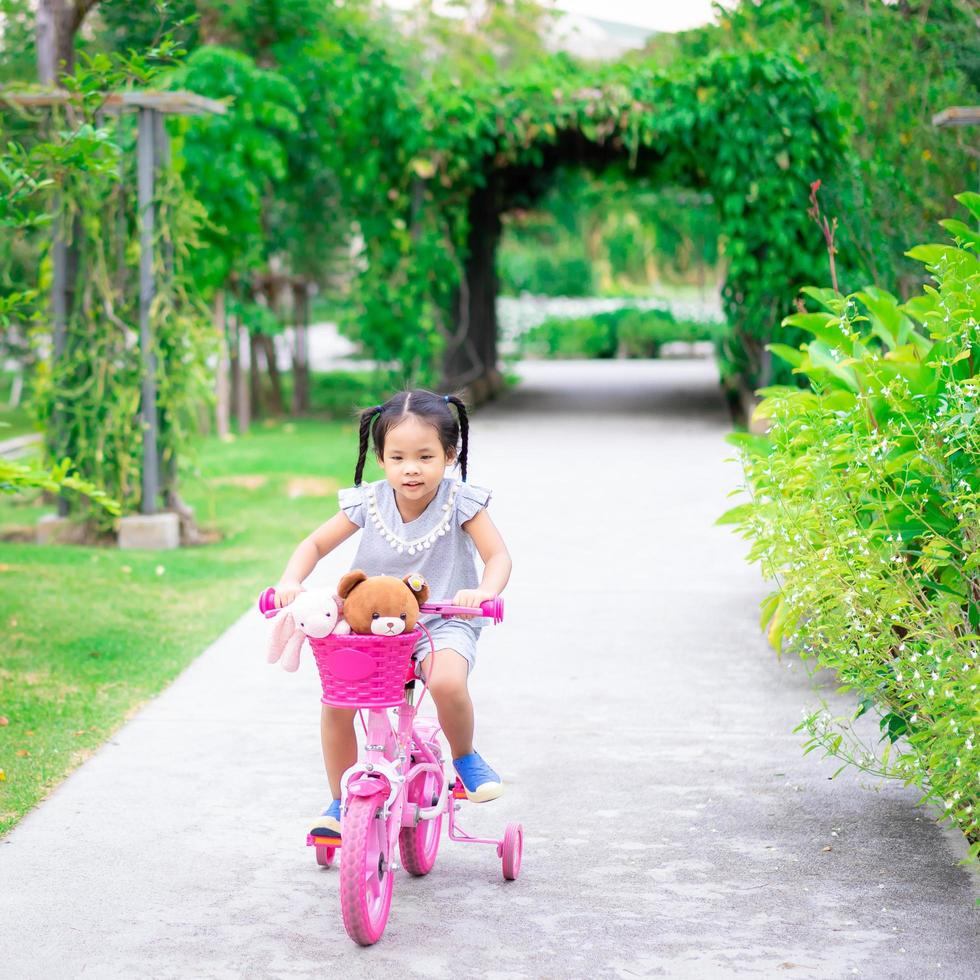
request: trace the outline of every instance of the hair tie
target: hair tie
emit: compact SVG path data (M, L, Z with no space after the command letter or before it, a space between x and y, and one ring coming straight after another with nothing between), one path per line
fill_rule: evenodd
M448 404L451 397L447 394L443 396L444 402Z

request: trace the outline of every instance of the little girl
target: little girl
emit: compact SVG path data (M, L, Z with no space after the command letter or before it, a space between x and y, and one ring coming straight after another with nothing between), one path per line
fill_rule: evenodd
M486 510L491 491L466 484L468 420L464 403L455 396L441 396L421 389L398 393L387 402L360 412L360 441L353 488L339 491L340 512L303 540L292 555L276 588L276 606L290 604L319 560L360 529L364 530L353 565L370 575L385 574L399 578L416 571L426 579L433 599L449 599L456 605L475 607L502 592L513 566L503 540ZM447 619L432 615L421 617L435 644L437 668L433 672L429 640L423 636L414 651L436 705L439 723L450 745L454 766L470 799L480 803L497 798L504 792L499 777L473 748L474 712L466 681L474 665L480 628L471 617ZM322 706L321 742L333 802L311 823L310 834L340 835L341 776L357 760L354 710ZM366 485L361 484L370 436L385 478ZM447 466L458 462L462 483L445 476ZM473 550L478 551L485 566L481 580L477 574ZM457 408L458 423L449 405Z

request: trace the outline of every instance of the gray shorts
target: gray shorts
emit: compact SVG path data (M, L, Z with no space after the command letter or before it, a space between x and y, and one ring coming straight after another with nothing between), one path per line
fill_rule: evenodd
M430 633L435 650L452 649L461 655L468 662L468 673L475 667L477 641L479 637L480 629L460 619L441 619L425 624ZM423 635L412 654L416 661L423 660L431 651L428 637Z

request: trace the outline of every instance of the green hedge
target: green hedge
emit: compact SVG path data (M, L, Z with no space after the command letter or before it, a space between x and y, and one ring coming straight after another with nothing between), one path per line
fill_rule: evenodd
M525 293L542 296L559 296L580 297L594 295L594 278L592 266L585 254L560 245L544 249L536 243L524 244L516 242L511 242L497 251L497 273L502 294L516 296Z
M752 544L750 555L780 586L764 603L762 620L776 649L785 643L821 668L830 668L861 697L855 715L835 718L826 708L812 713L801 726L809 733L808 750L821 748L848 764L920 786L972 840L971 857L980 853L980 695L980 261L980 235L960 221L942 222L959 244L922 245L907 253L928 265L936 284L904 304L874 287L845 297L825 289L804 291L825 309L788 316L786 324L806 331L814 338L798 349L776 344L770 348L810 380L810 388L767 388L757 414L772 420L768 436L736 435L730 439L741 448L750 498L721 519L738 525ZM881 740L869 740L855 719L868 711L877 716ZM964 194L958 198L980 219L980 194Z
M716 341L724 331L723 324L676 319L669 310L627 308L576 318L552 317L525 332L519 339L520 350L526 355L565 358L611 358L617 356L641 358L658 357L663 344L675 341Z

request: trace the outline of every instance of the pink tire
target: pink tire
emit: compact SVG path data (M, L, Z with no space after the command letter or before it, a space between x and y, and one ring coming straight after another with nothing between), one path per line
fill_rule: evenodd
M402 865L407 872L414 876L423 876L431 870L435 863L439 848L442 823L442 814L434 818L421 821L414 827L404 827L399 833L399 849ZM417 775L409 785L407 792L407 806L412 807L416 806L431 807L438 797L441 783L439 773L425 772Z
M502 872L505 880L515 880L519 874L522 860L523 844L523 831L520 823L510 823L506 826L503 840L498 850L502 860Z
M381 937L386 926L391 904L393 880L388 849L387 825L382 818L383 804L380 796L365 797L351 797L342 824L342 836L343 844L340 863L340 899L344 925L350 937L360 945L371 945Z
M317 864L322 867L329 867L333 865L336 848L328 845L315 845L315 852Z

